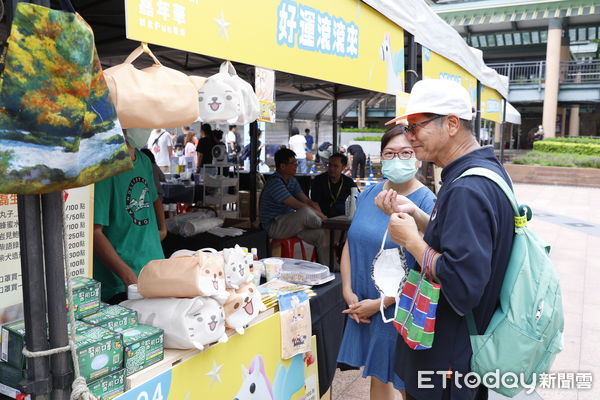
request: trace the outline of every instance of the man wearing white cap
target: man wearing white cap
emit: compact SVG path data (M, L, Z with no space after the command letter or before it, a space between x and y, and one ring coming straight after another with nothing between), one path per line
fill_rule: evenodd
M402 339L397 342L396 372L406 385L407 399L487 399L487 389L483 386L466 385L463 378L470 370L471 347L466 317L472 313L478 333L483 334L497 305L512 246L514 227L513 212L511 206L501 189L488 179L476 175L457 179L468 168L481 167L497 172L511 186L510 178L496 158L492 147L480 147L472 133L473 112L470 96L462 86L449 80L420 80L413 88L409 98L406 114L391 121L407 118L407 134L418 159L432 162L443 168L442 177L443 184L431 216L426 214L404 197L390 191L382 191L375 202L385 212L391 214L389 232L393 240L412 253L430 278L441 285L441 294L437 306L434 341L431 349L418 351L410 349Z

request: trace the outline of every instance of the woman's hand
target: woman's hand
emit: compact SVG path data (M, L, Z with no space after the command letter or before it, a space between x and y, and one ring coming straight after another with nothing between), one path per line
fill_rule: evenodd
M348 309L342 312L348 314L354 319L358 318L357 322L370 323L370 317L378 312L380 308L380 299L366 299L352 305L349 305Z
M348 307L351 307L359 302L357 295L350 289L344 289L343 292L343 297ZM353 319L358 323L360 323L360 321L358 317L353 314L350 314L349 317Z

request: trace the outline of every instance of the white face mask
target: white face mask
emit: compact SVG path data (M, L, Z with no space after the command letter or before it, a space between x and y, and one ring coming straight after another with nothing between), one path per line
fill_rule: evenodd
M395 318L386 319L384 312L384 297L394 297L397 303L408 274L408 268L406 258L403 247L388 249L384 249L385 244L387 237L387 229L382 240L381 248L372 263L371 275L376 287L379 292L381 297L380 310L384 323L390 323Z

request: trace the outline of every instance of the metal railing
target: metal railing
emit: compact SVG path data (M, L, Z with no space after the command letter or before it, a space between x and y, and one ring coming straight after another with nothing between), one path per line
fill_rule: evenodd
M573 61L561 62L561 83L600 83L600 60L590 60L586 62Z
M508 63L488 64L488 66L496 70L499 74L508 76L511 84L536 84L544 81L546 62L544 61L537 61L535 62L516 62Z
M536 61L534 62L524 62L502 63L488 64L488 66L494 69L499 73L509 77L510 84L540 84L545 82L546 68L546 61ZM600 60L596 59L581 61L562 61L560 64L560 83L600 83Z

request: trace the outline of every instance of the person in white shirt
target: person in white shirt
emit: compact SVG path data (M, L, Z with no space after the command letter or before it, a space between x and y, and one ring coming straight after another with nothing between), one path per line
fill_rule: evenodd
M147 143L147 146L155 157L156 163L163 172L166 173L170 172L170 165L173 154L173 145L170 133L163 129L153 129Z
M237 144L237 138L236 134L237 126L235 125L229 125L229 131L226 136L226 140L227 152L229 156L229 162L237 163L237 155L238 151Z
M296 155L296 159L298 162L297 173L308 173L308 166L306 156L306 140L304 136L300 134L298 127L293 127L291 131L292 135L289 140L289 147Z

